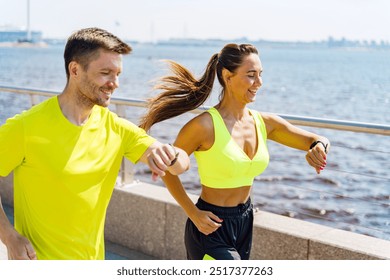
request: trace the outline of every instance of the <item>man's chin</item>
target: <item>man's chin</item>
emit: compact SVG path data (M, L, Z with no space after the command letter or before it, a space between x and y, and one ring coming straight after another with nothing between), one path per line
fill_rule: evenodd
M99 100L96 105L98 105L102 107L108 107L110 104L111 99L106 99L108 100Z

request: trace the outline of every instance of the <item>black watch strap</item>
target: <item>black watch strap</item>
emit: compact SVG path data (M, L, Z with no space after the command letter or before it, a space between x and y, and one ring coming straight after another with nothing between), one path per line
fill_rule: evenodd
M310 149L314 148L318 143L319 145L319 143L323 145L325 152L326 154L327 152L327 148L328 144L326 144L323 142L319 140L316 140L318 141L314 141L310 146Z

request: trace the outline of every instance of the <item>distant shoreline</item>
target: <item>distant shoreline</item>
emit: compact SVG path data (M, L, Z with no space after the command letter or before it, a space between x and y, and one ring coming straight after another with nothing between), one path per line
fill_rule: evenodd
M47 43L43 41L41 42L0 42L0 47L7 47L12 48L16 47L23 48L43 48L48 47L48 43Z
M339 40L334 39L330 36L327 40L306 42L304 41L278 41L256 40L250 40L244 37L229 40L219 39L195 39L175 38L163 40L158 40L154 42L146 42L131 40L125 40L132 45L145 45L168 46L185 46L204 47L215 46L219 47L228 43L234 42L241 43L251 43L257 46L264 47L276 48L323 49L337 49L360 50L390 50L390 43L383 41L380 42L363 40L364 41L356 41L348 40L344 38ZM66 45L66 39L55 39L47 38L37 42L29 43L7 42L0 42L0 47L46 47L50 45Z

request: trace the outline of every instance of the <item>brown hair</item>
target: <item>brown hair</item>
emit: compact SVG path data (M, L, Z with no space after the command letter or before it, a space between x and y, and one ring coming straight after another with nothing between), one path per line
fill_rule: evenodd
M98 28L86 28L75 32L68 38L64 53L65 66L67 78L68 80L70 75L69 71L68 66L71 61L75 61L81 64L85 70L87 69L89 62L98 54L98 50L102 48L106 50L116 52L120 54L127 54L131 52L131 47L127 44L114 35L105 30Z
M215 75L217 75L218 80L222 87L222 90L219 98L222 99L224 94L225 84L222 75L223 67L233 73L241 65L244 58L251 53L259 54L257 50L252 44L226 44L219 53L215 54L210 58L205 71L201 78L197 80L190 71L181 65L173 61L168 61L173 75L161 77L159 85L158 83L155 88L163 91L159 95L148 100L148 112L141 118L140 125L143 129L148 130L156 123L169 119L195 109L202 105L208 98L211 94L215 78Z

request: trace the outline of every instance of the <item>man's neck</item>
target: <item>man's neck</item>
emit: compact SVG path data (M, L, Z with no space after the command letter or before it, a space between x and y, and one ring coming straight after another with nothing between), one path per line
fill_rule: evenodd
M64 116L72 123L78 126L82 126L87 122L92 111L93 105L88 106L77 101L77 97L71 94L71 92L65 89L58 97L59 106Z

